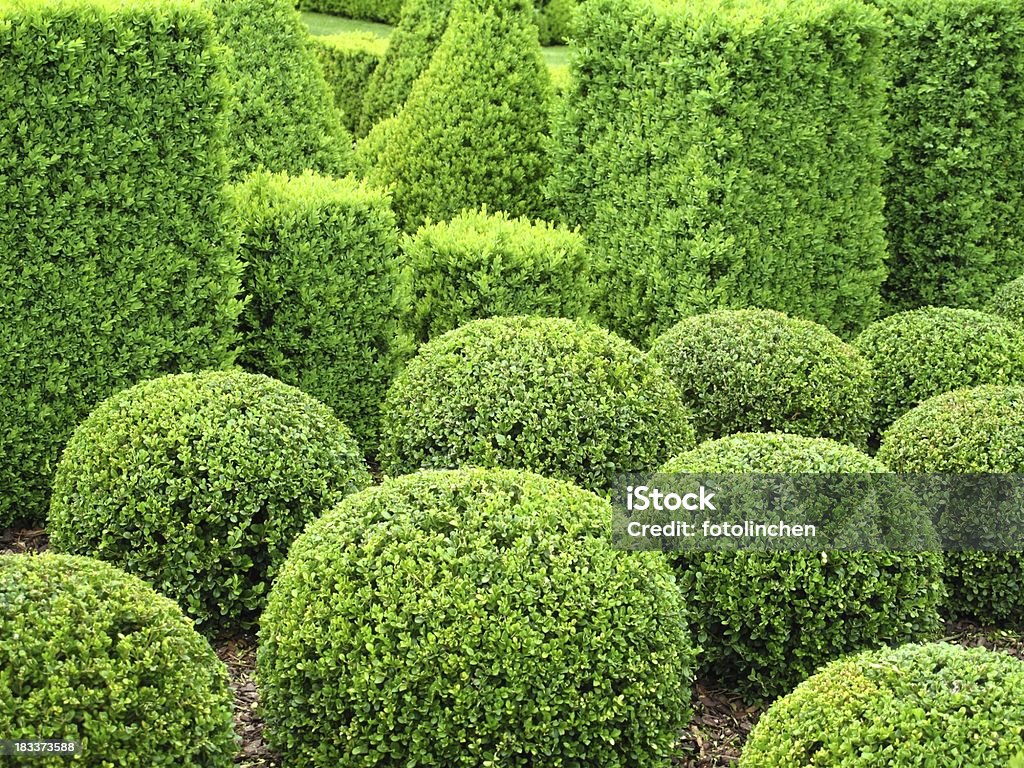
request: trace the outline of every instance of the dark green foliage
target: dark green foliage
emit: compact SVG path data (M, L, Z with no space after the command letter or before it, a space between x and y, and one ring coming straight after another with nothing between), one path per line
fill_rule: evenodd
M999 287L988 302L987 311L1005 318L1019 324L1024 323L1024 276L1021 276Z
M42 555L0 555L0 713L0 732L4 739L79 741L82 754L75 760L66 755L36 755L6 758L14 763L47 768L63 768L70 764L132 768L230 768L236 749L227 669L174 603L137 578L107 564L86 558L46 554Z
M538 12L536 19L539 31L539 38L542 45L547 45L565 42L574 32L574 17L580 0L533 0Z
M876 384L875 389L874 426L879 433L918 403L940 393L967 386L1024 382L1024 330L1006 319L972 310L947 308L924 308L890 316L869 326L853 342L874 369Z
M652 0L595 0L579 8L571 90L556 132L551 195L569 224L580 224L605 273L601 278L603 316L611 329L637 341L650 341L682 317L720 307L766 307L816 321L836 332L857 331L876 317L885 258L882 193L884 73L882 59L883 16L855 0L736 2L721 0L663 3Z
M159 0L135 3L38 1L0 4L0 217L0 507L0 530L18 516L39 523L45 515L50 482L62 443L92 406L115 390L159 373L230 364L238 314L239 268L224 217L225 145L228 85L210 14L185 3Z
M251 627L255 623L268 587L294 538L304 526L349 493L371 482L355 440L327 407L299 391L266 377L234 371L169 376L141 383L102 402L69 440L56 474L49 524L51 544L58 551L87 554L116 564L145 579L182 606L208 634Z
M374 34L353 32L328 36L320 36L311 38L326 79L333 93L335 106L339 109L343 123L348 131L355 131L363 108L363 104L369 83L389 47L388 40Z
M402 474L422 468L454 468L462 466L510 467L571 480L586 488L604 489L615 472L652 470L669 457L693 445L693 431L680 395L663 370L630 344L604 330L584 322L540 317L511 317L473 321L424 345L393 383L385 403L381 463L387 474Z
M751 733L739 764L740 768L805 768L811 765L823 768L1006 768L1010 759L1024 754L1024 663L1004 653L937 643L865 652L830 664L769 708Z
M378 184L391 184L400 228L410 232L428 220L447 220L467 208L486 207L515 216L543 217L544 205L541 187L547 173L547 118L551 86L537 39L537 32L527 0L456 0L446 30L429 66L414 84L369 177Z
M1016 0L873 0L890 15L888 56L893 84L888 113L892 152L885 174L886 219L891 256L883 296L893 310L910 309L930 304L976 307L985 303L998 285L1024 272L1024 78L1024 7Z
M330 406L338 417L353 430L363 448L371 451L377 444L381 403L394 372L398 349L396 345L396 303L398 234L386 194L347 180L336 180L308 173L298 178L257 172L233 190L234 209L242 235L241 252L245 266L243 281L249 300L242 314L243 351L238 361L247 369L272 376L306 391Z
M376 21L392 24L398 23L401 15L403 4L402 0L297 0L297 6L301 10L325 13L352 19L358 19Z
M692 410L698 439L716 438L739 432L781 432L831 438L866 448L871 412L872 371L857 351L823 327L812 322L790 318L771 310L723 310L682 320L659 337L652 346L650 356L662 365L679 387Z
M258 683L271 741L294 768L441 766L600 766L604 768L661 768L689 716L695 648L686 630L686 609L666 563L658 554L615 551L607 540L610 505L589 492L525 472L471 469L452 472L426 472L399 478L350 497L310 527L296 542L272 590L263 619L257 661Z
M231 48L231 77L235 87L234 109L231 118L231 142L233 177L237 178L262 165L271 171L298 174L307 169L342 176L353 167L351 139L333 102L332 91L325 80L306 28L290 0L204 0L216 16L221 39Z
M988 385L953 391L928 399L896 421L884 434L878 457L895 471L915 473L1024 473L1024 387ZM1009 622L1024 625L1024 554L1017 552L949 552L947 556L948 618L972 617L985 623ZM949 536L948 521L940 519L937 523L941 534Z
M941 578L942 556L937 552L877 552L852 550L828 552L708 552L678 553L674 558L681 589L693 611L693 631L702 650L702 674L735 687L750 698L773 698L790 690L822 664L857 649L934 638L941 627L937 608L944 595ZM850 447L826 439L776 434L739 434L703 444L667 463L660 471L696 473L885 473L886 466ZM896 530L912 532L927 524L911 512L901 515L899 510L885 510L886 522Z
M513 220L503 214L490 215L486 211L465 213L448 223L429 225L404 239L403 327L421 344L471 320L494 316L530 314L574 318L588 315L592 293L590 268L582 238L577 232L525 219Z

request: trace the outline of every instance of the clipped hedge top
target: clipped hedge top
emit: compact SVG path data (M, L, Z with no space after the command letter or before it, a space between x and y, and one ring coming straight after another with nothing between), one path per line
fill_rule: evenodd
M696 448L675 457L664 464L661 471L685 473L708 472L731 473L865 473L890 471L881 462L849 446L824 438L813 438L790 434L768 433L747 433L734 435L700 444Z
M312 37L313 42L322 46L344 52L355 51L364 51L382 58L389 46L389 38L370 32L350 31L330 35L316 36Z
M350 177L338 178L308 170L296 176L283 173L271 173L261 169L246 176L243 182L229 186L236 205L245 206L245 225L255 230L263 220L277 217L281 210L294 211L298 214L308 214L328 207L337 206L342 208L380 206L387 207L390 201L386 191Z

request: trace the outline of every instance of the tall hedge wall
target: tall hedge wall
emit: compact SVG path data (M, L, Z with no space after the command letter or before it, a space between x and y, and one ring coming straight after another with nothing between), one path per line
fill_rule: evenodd
M885 251L881 173L885 155L882 116L886 87L882 56L883 16L857 0L734 2L706 0L670 4L652 0L594 0L580 8L569 101L558 123L552 196L569 222L582 225L606 272L602 280L607 325L635 340L652 339L682 316L713 308L759 306L814 320L839 333L864 327L879 310Z
M1024 271L1024 77L1024 5L1014 0L874 0L891 17L888 59L894 83L889 111L893 152L885 173L886 217L891 253L890 276L882 292L893 310L909 309L931 304L980 308L996 287Z
M115 2L111 0L28 0L0 3L0 284L0 529L14 516L37 520L45 516L48 488L62 442L96 403L116 390L158 373L225 365L232 360L240 273L224 218L225 147L228 87L211 15L189 1Z

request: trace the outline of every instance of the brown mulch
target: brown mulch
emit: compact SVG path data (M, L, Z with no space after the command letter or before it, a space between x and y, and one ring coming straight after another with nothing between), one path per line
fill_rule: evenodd
M234 713L235 729L241 740L241 749L234 763L241 768L278 768L281 764L280 758L270 750L263 739L264 724L258 713L258 696L254 679L256 645L254 637L246 636L236 639L222 641L216 645L217 656L227 665L231 687L235 697Z
M45 530L40 528L26 529L15 528L0 532L0 554L38 554L48 549L48 536Z
M680 756L674 764L679 768L717 768L737 765L745 741L760 715L760 707L747 705L739 696L730 691L709 689L704 683L698 683L694 700L694 710L691 722L679 743Z

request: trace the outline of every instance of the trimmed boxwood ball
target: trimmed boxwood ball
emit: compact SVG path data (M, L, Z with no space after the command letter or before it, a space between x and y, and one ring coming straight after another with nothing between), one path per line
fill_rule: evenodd
M987 306L987 311L1018 323L1024 322L1024 276L1021 276L999 287L994 293Z
M883 435L878 457L895 471L909 473L1024 473L1024 386L999 386L989 385L957 390L927 400L896 421ZM984 623L1024 623L1024 552L954 551L946 554L946 580L949 596L945 607L951 618L969 617ZM940 535L955 536L956 521L941 518L936 522Z
M268 587L291 542L304 526L347 494L367 486L371 479L353 437L325 405L296 389L264 376L237 372L174 375L144 382L104 401L75 431L57 468L49 520L50 543L55 549L110 561L147 580L163 593L175 599L205 632L210 634L253 626Z
M25 763L43 768L60 768L74 762L91 766L116 765L125 768L229 768L236 750L227 669L177 606L137 578L101 561L46 553L42 555L0 555L0 711L0 736L19 740L58 739L80 741L83 759L71 761L66 755L36 755Z
M470 469L403 476L350 497L299 536L271 592L261 626L256 675L271 742L293 768L444 766L452 767L561 765L636 768L667 766L670 748L689 719L695 647L687 632L685 602L660 554L614 551L606 535L611 506L596 496L566 483L519 471Z
M693 430L680 394L663 370L632 345L604 330L582 321L527 316L476 320L424 344L391 386L384 405L381 463L385 472L395 475L426 468L454 468L468 465L525 469L573 481L589 489L605 488L614 472L649 470L694 443Z
M693 630L702 649L702 674L735 687L750 699L773 698L790 690L822 664L852 651L888 644L933 639L940 629L938 607L944 595L941 579L942 557L938 551L878 552L852 550L827 552L681 552L672 556L682 591L692 609ZM853 448L827 439L779 434L739 434L702 444L662 466L661 472L789 474L806 473L860 474L886 472L886 466ZM888 524L897 532L912 533L927 524L912 512L900 516L897 510L885 510Z
M1004 768L1024 752L1024 662L1004 653L934 642L866 652L829 664L767 710L749 736L739 764L741 768L804 768L811 765L826 768Z
M878 433L920 402L938 394L959 388L983 384L1006 384L1024 381L1024 330L1006 319L974 310L940 307L930 307L891 315L870 325L853 342L872 366L876 380L874 418L875 427Z
M810 321L793 319L774 310L722 310L684 319L656 339L650 350L650 356L662 365L676 383L694 412L693 421L699 439L715 438L739 432L782 432L831 438L858 446L866 446L870 425L872 379L870 369L859 353L824 327Z

